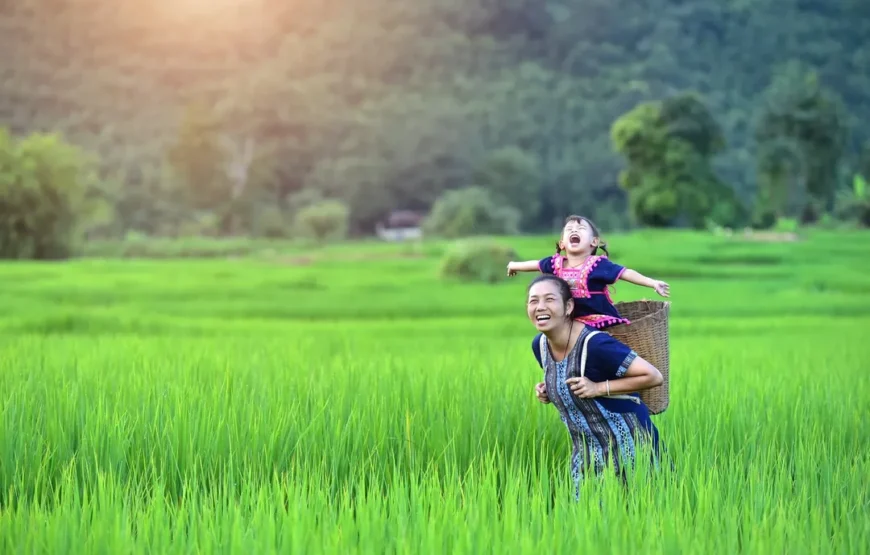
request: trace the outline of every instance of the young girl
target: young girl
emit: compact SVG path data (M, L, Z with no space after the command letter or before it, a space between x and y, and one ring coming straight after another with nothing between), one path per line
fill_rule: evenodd
M574 318L596 329L605 329L618 324L630 324L629 320L622 318L612 302L608 287L620 279L638 285L652 288L663 297L669 297L669 285L665 282L651 279L633 270L612 262L607 257L606 244L601 243L599 231L593 222L585 217L573 215L566 219L561 238L557 245L556 254L538 261L510 262L507 268L509 277L519 272L540 272L560 277L569 283L575 303ZM604 252L605 256L596 255L599 248Z

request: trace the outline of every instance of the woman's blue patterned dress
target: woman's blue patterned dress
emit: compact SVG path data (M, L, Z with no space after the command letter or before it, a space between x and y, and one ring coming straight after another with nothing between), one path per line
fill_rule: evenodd
M572 476L578 489L580 480L591 468L595 474L601 473L610 463L618 474L624 476L623 466L634 462L639 442L651 441L655 454L660 449L658 431L652 422L647 408L636 393L630 396L637 400L607 398L581 399L572 394L565 380L570 377L580 376L580 368L582 345L587 336L595 330L586 326L569 354L559 363L553 359L546 337L539 333L532 345L535 356L543 370L549 399L558 411L561 419L568 429L573 445L571 465ZM603 331L589 338L585 374L590 381L599 382L623 378L637 355L632 349Z

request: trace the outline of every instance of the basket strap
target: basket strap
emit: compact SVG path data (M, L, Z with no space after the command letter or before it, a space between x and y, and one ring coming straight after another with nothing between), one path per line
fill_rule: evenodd
M581 353L580 370L580 377L585 377L585 370L586 364L588 343L591 338L592 337L600 333L602 333L596 330L587 334L583 341L582 349Z
M584 339L581 353L580 372L581 377L585 377L585 370L587 355L587 349L589 340L595 335L596 335L602 332L596 330L587 334ZM616 395L605 395L604 397L615 399L620 399L629 400L638 404L642 403L638 397L622 394L618 394Z
M545 334L541 334L539 341L539 350L541 358L541 364L545 373L548 361L549 355Z

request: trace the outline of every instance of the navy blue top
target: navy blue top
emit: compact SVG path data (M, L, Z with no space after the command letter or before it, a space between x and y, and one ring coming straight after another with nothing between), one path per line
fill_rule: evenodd
M590 338L588 342L585 375L591 382L602 382L606 380L615 380L624 377L629 367L637 356L634 350L605 332L601 332ZM634 412L642 423L648 423L650 419L648 408L642 403L636 403L626 399L617 399L602 397L598 397L594 400L598 402L607 410L620 413ZM542 358L540 350L540 338L542 334L538 333L532 343L532 349L539 366L543 369ZM579 368L571 368L568 373L569 377L580 376ZM582 342L586 334L581 334L577 341ZM638 393L632 393L628 395L640 398ZM588 333L592 331L592 327L587 329ZM577 361L579 365L580 359L578 355ZM578 350L583 347L577 346Z
M599 315L603 318L586 321L591 326L599 328L630 322L623 319L613 304L608 287L619 279L626 268L609 260L606 256L590 256L577 268L564 268L567 259L559 254L539 260L539 269L542 273L556 275L569 283L574 301L574 310L571 316L575 318Z

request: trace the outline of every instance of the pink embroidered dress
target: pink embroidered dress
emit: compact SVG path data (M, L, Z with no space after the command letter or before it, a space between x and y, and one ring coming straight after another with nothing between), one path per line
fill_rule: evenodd
M564 268L567 258L557 254L539 261L539 270L543 273L556 275L567 281L570 286L575 305L573 317L596 329L604 329L619 324L630 324L629 320L622 318L613 304L608 287L617 281L626 268L612 262L605 256L590 255L578 268Z

